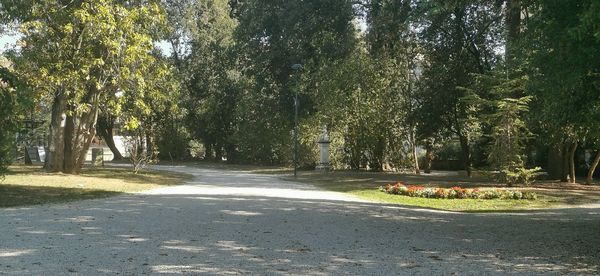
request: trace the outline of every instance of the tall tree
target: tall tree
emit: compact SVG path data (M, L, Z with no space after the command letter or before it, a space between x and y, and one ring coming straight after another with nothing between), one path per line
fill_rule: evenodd
M431 133L446 132L458 138L461 148L463 165L469 177L471 173L471 145L477 135L477 120L473 117L471 105L460 100L465 94L463 87L469 86L473 79L473 73L482 74L492 69L499 57L494 50L500 45L502 30L499 23L502 19L501 6L491 1L455 1L451 2L423 2L419 8L422 14L419 26L421 30L420 38L423 44L425 55L423 75L424 88L420 100L420 114L430 114L424 117L422 124L427 126Z
M191 33L190 52L185 60L187 68L186 85L189 97L185 105L188 110L188 126L195 138L203 141L206 147L208 158L213 156L220 161L226 152L229 161L235 161L236 149L232 142L232 136L235 129L236 119L235 109L238 101L238 79L239 73L236 69L236 59L234 55L234 45L233 34L238 22L230 16L230 8L227 0L211 0L196 2L197 13Z
M347 57L355 47L354 11L352 7L352 1L344 0L323 1L311 0L307 1L251 0L236 3L235 13L240 23L236 30L235 35L243 76L247 79L247 87L241 96L242 105L238 111L241 119L236 137L240 152L246 160L265 163L283 163L291 160L291 132L294 120L294 100L296 92L299 91L299 116L301 121L307 118L314 110L315 105L308 93L317 89L318 85L311 76L322 64ZM290 67L294 64L303 64L303 69L297 73Z
M411 149L412 164L416 173L420 174L419 162L417 154L418 141L417 132L418 119L414 116L417 106L417 94L421 52L412 23L415 7L411 1L400 1L377 0L371 1L368 11L368 32L366 37L370 53L378 60L387 59L391 61L397 74L393 79L390 88L397 94L398 105L396 110L398 119L396 123L401 126L403 138Z
M164 22L160 7L152 1L148 3L127 2L110 0L90 1L48 1L35 1L28 16L24 18L21 30L24 34L22 54L27 61L20 71L38 91L52 97L52 117L50 131L51 138L49 170L67 173L78 173L82 166L91 142L96 132L96 125L100 104L111 101L118 102L117 93L121 91L126 98L136 96L129 88L134 84L143 86L145 73L153 69L148 66L153 60L151 53L153 37L157 32L156 28Z
M7 170L7 166L12 163L14 157L13 155L15 147L14 135L16 130L18 121L21 117L27 107L31 107L31 95L28 91L26 84L19 80L17 76L2 64L0 67L0 178L3 177Z
M566 3L561 1L541 1L534 7L538 7L531 17L527 35L530 42L534 41L531 48L531 80L529 90L536 98L533 107L537 115L535 123L542 126L541 130L553 145L561 163L562 172L559 176L564 182L568 177L571 182L575 182L575 152L579 145L587 139L597 137L599 126L597 119L600 115L598 108L600 104L599 81L600 69L600 40L597 35L599 28L596 20L600 5L595 1L579 1Z

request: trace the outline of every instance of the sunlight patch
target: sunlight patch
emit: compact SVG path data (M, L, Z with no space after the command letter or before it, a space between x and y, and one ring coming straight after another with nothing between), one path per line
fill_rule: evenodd
M27 249L15 250L6 249L4 250L0 250L0 257L15 257L32 254L32 253L36 251L36 250L31 249Z
M262 213L258 212L253 212L238 210L240 211L226 210L221 210L220 212L230 215L245 216L256 216L263 215Z

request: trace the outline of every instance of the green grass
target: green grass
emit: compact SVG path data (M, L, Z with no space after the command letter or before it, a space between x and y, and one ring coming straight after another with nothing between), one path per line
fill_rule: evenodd
M39 204L64 202L87 199L107 197L124 193L132 193L167 186L180 184L191 178L189 175L169 172L150 171L134 174L127 168L85 168L80 175L69 175L57 173L47 173L42 168L35 166L12 166L5 179L0 184L0 207L9 207Z
M361 190L349 191L348 193L373 202L387 203L403 205L415 206L432 209L452 211L475 212L506 211L511 211L533 209L548 208L561 200L554 197L546 196L541 196L536 200L510 200L492 199L488 200L482 199L438 199L422 198L388 194L375 189L369 190Z
M327 190L347 193L369 201L390 204L394 204L449 211L472 212L516 212L525 210L572 207L576 207L580 205L600 202L600 189L580 190L572 187L564 188L545 188L544 183L539 184L534 187L522 187L517 189L530 190L538 194L538 200L468 199L438 199L420 198L389 194L379 191L379 186L398 181L403 181L411 185L420 185L428 187L441 187L448 188L454 186L460 186L464 188L504 188L503 186L493 182L487 181L483 178L476 178L470 179L458 176L422 175L387 173L359 172L336 171L324 174L311 172L302 172L297 181L308 183ZM294 180L290 176L285 179Z

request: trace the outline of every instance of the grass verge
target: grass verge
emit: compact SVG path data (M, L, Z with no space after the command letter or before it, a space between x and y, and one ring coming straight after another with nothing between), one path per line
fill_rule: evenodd
M555 208L574 207L594 203L600 203L600 189L582 190L573 187L563 188L556 188L554 184L549 184L554 188L544 188L544 182L532 187L520 188L524 190L531 190L538 194L538 200L508 200L494 199L490 200L478 199L437 199L421 198L387 194L378 190L379 186L398 181L403 181L412 185L419 185L427 187L441 187L448 188L454 186L460 186L464 188L492 188L497 187L504 188L504 186L478 178L470 179L454 175L419 175L390 173L350 172L340 171L327 173L302 172L297 181L308 183L327 190L347 193L374 202L394 204L449 211L472 212L516 212L526 210ZM285 178L289 180L294 180L290 177Z
M363 190L349 191L348 193L374 202L398 204L403 205L416 206L426 208L450 211L473 212L493 212L504 211L502 212L513 211L549 208L561 201L557 198L548 196L540 195L537 200L512 200L490 199L486 200L482 199L437 199L412 197L401 195L393 195L381 192L374 189Z
M106 197L124 193L138 192L155 188L180 184L191 178L191 175L169 172L148 171L135 174L126 168L114 168L110 167L96 168L85 168L80 175L69 175L57 173L48 173L38 166L12 166L4 181L0 183L0 207L10 207L50 203L65 202L77 200Z

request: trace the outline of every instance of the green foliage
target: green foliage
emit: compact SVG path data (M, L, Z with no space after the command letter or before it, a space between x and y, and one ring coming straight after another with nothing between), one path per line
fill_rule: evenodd
M294 118L294 99L297 92L299 100L299 115L302 126L316 111L316 101L312 94L319 89L318 75L320 68L348 56L353 50L356 42L354 29L352 24L353 12L351 1L344 0L326 1L269 1L244 1L237 4L235 13L239 24L234 33L234 39L242 75L240 79L240 90L235 114L239 119L235 133L232 137L239 151L239 159L246 162L271 163L289 163L292 158L292 133ZM304 138L301 148L313 148L315 143ZM291 68L291 64L303 64L303 70L296 72ZM301 159L314 160L313 156ZM312 126L319 130L322 126ZM303 150L302 154L312 152Z
M403 73L407 71L393 60L384 58L375 58L360 49L347 59L322 67L318 74L319 89L315 92L319 121L321 125L327 125L333 136L341 138L342 155L341 164L346 164L352 169L368 167L374 170L381 170L385 163L400 164L406 150L405 145L406 129L401 126L408 110L403 109L404 91L409 88L406 84L407 80ZM313 128L318 129L316 124Z
M600 5L594 1L521 1L507 9L507 1L407 1L375 0L358 4L349 0L320 1L316 0L294 1L267 0L229 1L225 0L77 1L23 1L1 0L0 23L21 23L23 49L13 59L19 77L33 85L37 94L31 101L53 110L51 126L59 124L64 114L74 135L54 145L75 144L71 151L84 150L99 112L117 117L125 130L135 133L152 155L167 159L187 158L189 140L200 142L209 159L226 157L229 161L268 164L289 164L292 158L295 97L299 103L300 153L301 167L314 166L318 153L315 141L324 125L329 129L333 166L339 168L378 170L414 166L413 150L422 145L439 157L461 158L467 171L474 165L486 165L503 172L508 183L529 182L536 172L523 169L532 158L526 155L531 148L570 145L597 147L600 134L600 23ZM2 140L18 116L13 93L3 91ZM160 41L172 45L173 55L165 58L153 44ZM367 25L364 33L357 20L361 15ZM523 20L512 20L514 13L524 15ZM301 71L292 69L291 64L303 64ZM540 137L534 146L531 137Z
M0 65L0 178L2 178L7 171L7 166L11 164L14 159L14 151L16 146L15 141L15 135L18 126L18 122L22 117L26 109L31 107L30 99L31 95L27 86L10 70Z
M422 30L419 35L424 51L423 74L418 98L419 106L415 115L420 123L418 131L421 139L440 137L456 137L460 142L464 166L469 171L471 160L471 145L480 138L480 125L474 113L474 107L471 103L459 100L465 96L465 90L460 87L469 87L474 79L474 73L483 74L491 70L501 58L495 51L502 39L501 10L500 6L490 1L475 1L441 2L420 2L416 8L420 18L419 25Z
M161 78L164 74L164 67L156 64L152 53L153 41L160 33L160 26L164 25L164 16L160 7L153 1L145 3L124 2L113 0L83 1L72 1L67 3L46 0L33 2L30 12L21 18L22 48L20 52L23 61L16 65L20 75L34 87L39 97L49 102L45 106L52 106L54 131L52 135L51 149L61 148L65 145L65 150L55 152L52 162L53 171L78 172L83 164L83 159L93 137L98 113L102 107L104 112L119 115L123 113L122 106L127 105L132 112L124 116L123 123L130 129L136 129L142 120L150 113L151 105L146 98L151 97L155 82L150 79L154 77ZM66 117L66 128L60 128L60 119L64 113Z
M539 166L531 169L527 169L523 167L519 167L517 168L508 169L500 171L499 180L501 182L506 183L510 186L513 186L515 184L531 185L535 182L536 178L542 174L542 170Z
M2 179L7 170L7 166L12 162L11 154L14 149L13 138L15 137L13 132L16 126L15 117L17 103L16 100L16 92L14 88L8 80L9 76L8 72L3 67L0 72L1 76L0 89L0 177Z
M532 108L537 115L533 124L540 126L540 131L547 140L554 141L578 141L585 140L586 136L597 137L600 127L597 119L600 115L600 74L600 41L598 37L598 30L597 15L600 8L597 2L588 0L564 3L560 1L548 1L540 2L540 11L531 21L530 25L531 31L527 33L524 43L532 42L527 57L531 62L530 66L531 78L529 92L537 98Z
M524 166L524 155L525 144L531 135L523 116L529 111L529 104L532 100L532 96L523 96L526 79L523 75L507 80L505 71L498 70L486 75L477 75L471 89L466 89L467 95L460 100L476 106L478 121L482 123L482 128L489 129L486 136L489 142L486 149L487 161L495 170L511 170Z

